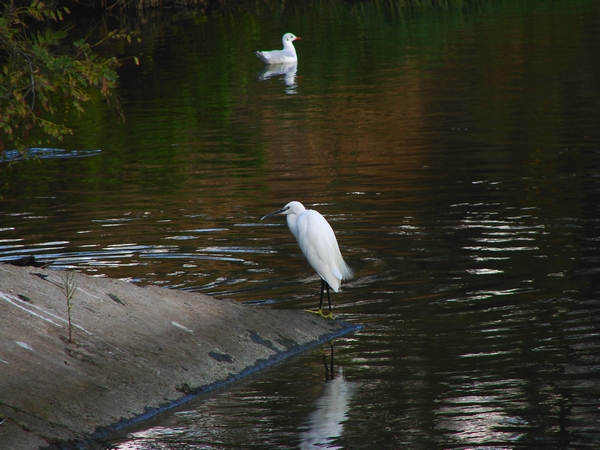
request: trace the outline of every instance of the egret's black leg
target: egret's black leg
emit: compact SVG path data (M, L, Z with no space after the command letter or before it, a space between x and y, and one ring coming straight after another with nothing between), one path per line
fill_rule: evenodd
M330 298L329 286L325 280L321 279L321 287L319 307L318 311L306 310L309 312L317 314L325 318L329 319L333 319L332 308ZM327 297L329 308L329 313L326 317L323 313L322 308L325 289L327 292Z
M327 289L328 295L329 296L328 286L326 282L324 281L326 280L321 279L322 283L321 284L320 298L319 309L320 313L322 311L322 307L324 292L326 284L327 285Z

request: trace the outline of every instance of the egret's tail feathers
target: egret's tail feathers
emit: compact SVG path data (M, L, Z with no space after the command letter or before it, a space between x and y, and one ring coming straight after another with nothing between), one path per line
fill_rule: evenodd
M351 268L344 262L343 267L342 265L341 271L342 279L345 280L351 279L353 276L353 272Z
M329 277L322 277L324 276L320 277L323 278L331 289L335 292L337 293L340 289L341 285L341 278L328 276Z
M346 265L342 258L341 261L336 265L339 267L330 266L329 271L322 273L319 272L319 274L328 284L333 291L337 293L341 287L341 281L351 279L353 275L352 269Z
M338 280L342 280L344 277L342 273L337 268L333 267L331 267L331 270L333 274Z

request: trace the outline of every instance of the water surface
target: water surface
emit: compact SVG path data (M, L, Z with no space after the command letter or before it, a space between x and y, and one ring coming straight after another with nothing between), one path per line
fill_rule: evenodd
M123 65L120 95L128 122L116 125L111 109L96 106L80 119L77 135L60 146L68 150L102 150L94 157L21 163L2 176L10 183L0 203L0 258L32 254L57 269L70 268L93 274L199 292L276 308L315 308L320 282L300 253L282 218L260 222L260 217L295 199L323 213L337 232L340 248L357 275L333 299L337 318L367 325L363 330L170 413L112 443L118 449L191 448L433 448L597 448L600 444L599 384L600 354L600 61L600 6L594 1L521 1L498 1L469 7L399 10L372 3L291 4L278 11L225 12L166 21L151 19L144 26L144 42L131 50L142 54L141 66ZM296 71L266 78L252 50L276 48L287 30L300 36Z

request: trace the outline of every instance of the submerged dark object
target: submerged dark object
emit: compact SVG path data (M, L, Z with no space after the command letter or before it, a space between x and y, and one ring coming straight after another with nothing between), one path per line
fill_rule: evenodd
M44 268L51 264L50 262L43 262L36 260L34 255L26 255L19 257L2 261L1 262L5 264L10 264L15 266L26 267L24 266L39 267Z
M0 154L0 162L4 162L19 161L31 159L61 159L80 158L94 156L101 154L103 150L74 150L68 151L64 149L48 148L31 148L22 153L17 150L7 150Z

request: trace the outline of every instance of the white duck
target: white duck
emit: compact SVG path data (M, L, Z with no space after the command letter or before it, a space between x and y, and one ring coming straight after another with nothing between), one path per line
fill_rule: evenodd
M302 39L291 33L287 33L282 36L283 50L263 51L256 51L255 53L260 60L267 64L288 64L297 62L297 56L293 41Z

